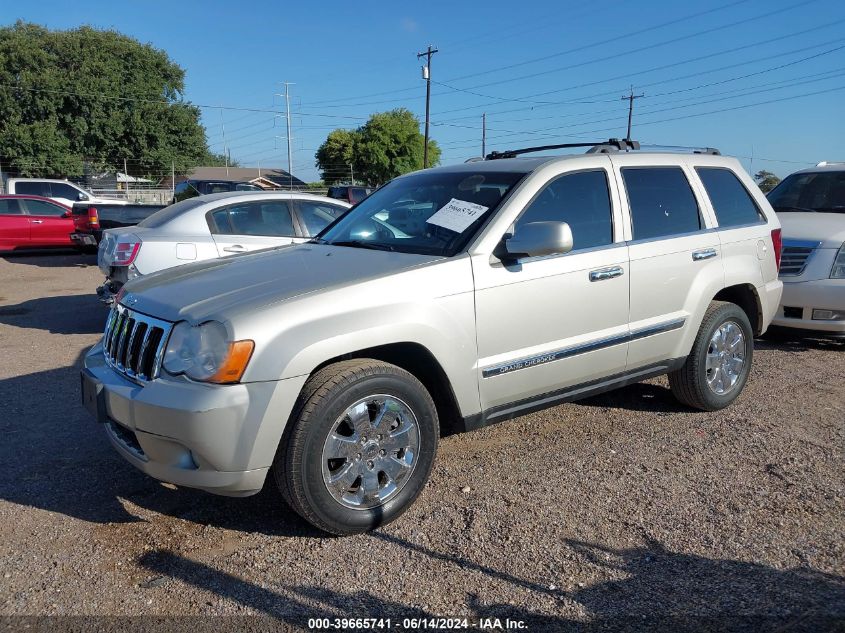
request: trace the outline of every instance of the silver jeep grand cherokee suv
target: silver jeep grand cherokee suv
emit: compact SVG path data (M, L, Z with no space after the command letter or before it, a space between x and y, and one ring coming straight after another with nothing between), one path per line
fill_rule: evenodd
M739 395L750 375L754 337L765 330L777 309L783 284L778 280L779 223L767 201L736 160L711 154L690 155L602 150L584 155L487 160L411 173L383 186L310 243L178 267L127 283L110 314L103 338L86 356L82 379L83 401L103 425L113 446L126 460L155 478L228 496L258 493L269 475L293 509L319 528L339 535L361 532L395 519L416 499L429 477L442 426L459 424L469 430L668 372L674 396L691 407L712 411L727 406Z

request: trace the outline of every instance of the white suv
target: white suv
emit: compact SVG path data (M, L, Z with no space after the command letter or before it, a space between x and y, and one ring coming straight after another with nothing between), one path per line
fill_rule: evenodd
M800 171L789 176L768 194L768 199L776 211L783 226L783 249L780 276L784 284L782 302L773 322L773 333L845 338L845 163L821 163L817 167Z
M397 178L369 196L310 243L170 269L127 283L111 312L103 339L86 356L82 379L83 402L103 425L114 447L127 460L153 477L226 495L258 493L269 473L294 510L318 527L338 535L361 532L395 519L412 503L428 480L442 427L476 428L668 372L674 396L690 406L711 411L727 406L739 395L750 375L754 337L764 332L776 311L783 286L778 279L779 223L767 200L735 159L709 154L688 155L624 151L635 144L621 140L587 155L496 159L421 171Z

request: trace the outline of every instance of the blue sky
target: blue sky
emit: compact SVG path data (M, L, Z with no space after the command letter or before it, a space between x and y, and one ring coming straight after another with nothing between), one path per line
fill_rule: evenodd
M845 3L840 0L719 0L696 3L658 0L583 2L565 0L516 3L496 0L410 3L368 1L305 3L162 2L149 0L141 4L89 1L44 0L5 7L8 24L19 18L59 29L86 25L113 28L162 49L186 70L186 98L197 104L226 107L202 109L211 149L219 152L226 145L241 164L287 168L284 121L273 112L283 112L282 81L290 82L295 175L307 180L317 179L313 153L332 128L360 126L371 113L404 106L423 118L425 88L416 54L431 43L439 49L432 62L432 137L443 147L443 164L460 162L481 152L481 114L487 112L488 150L624 136L628 105L621 98L631 86L646 97L636 100L633 137L645 143L717 147L741 158L747 169L767 169L781 176L822 160L845 160Z

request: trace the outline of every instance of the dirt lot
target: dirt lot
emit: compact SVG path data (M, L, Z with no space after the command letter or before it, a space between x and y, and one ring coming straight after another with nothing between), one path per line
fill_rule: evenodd
M78 369L83 351L98 339L106 313L91 293L101 278L92 258L71 253L0 257L0 453L1 615L261 615L303 629L311 617L390 617L394 628L412 616L466 617L474 625L484 618L522 620L528 630L844 630L845 612L845 345L812 340L780 345L758 342L751 382L735 406L715 414L692 412L677 405L660 379L472 433L444 438L430 484L412 509L398 521L369 535L331 539L314 532L270 493L246 499L229 499L163 485L134 470L112 451L104 435L78 402ZM228 629L265 620L186 620L194 631L204 622L226 623ZM2 627L11 630L23 622L5 617Z

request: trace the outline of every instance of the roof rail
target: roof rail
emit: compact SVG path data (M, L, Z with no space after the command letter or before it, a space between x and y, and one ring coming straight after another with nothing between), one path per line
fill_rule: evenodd
M816 167L820 167L836 165L845 165L845 162L841 161L822 161L818 163L817 163Z
M644 147L652 148L688 151L695 154L721 155L721 152L717 148L707 147L683 146L657 144L649 144Z
M502 152L494 151L488 154L484 159L489 160L512 158L522 154L558 149L589 147L588 153L607 153L612 152L636 150L640 148L640 142L627 139L609 139L609 141L573 143L561 144L533 147L504 151Z

